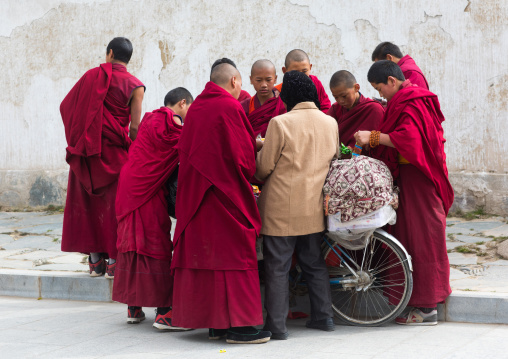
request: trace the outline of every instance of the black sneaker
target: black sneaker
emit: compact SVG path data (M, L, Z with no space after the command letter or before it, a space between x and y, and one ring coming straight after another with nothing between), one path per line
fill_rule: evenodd
M228 333L228 329L217 329L209 328L209 339L212 340L218 340L226 337L227 333Z
M132 324L137 324L146 319L145 314L142 310L142 307L128 306L128 314L127 323Z
M306 327L309 328L317 329L325 331L334 331L335 329L335 325L332 318L326 318L326 319L314 321L311 320L306 322Z
M232 327L227 331L226 342L232 344L259 344L268 342L270 340L271 332L269 331L259 330L253 327L249 326L250 327Z
M101 256L100 260L95 263L92 263L89 255L88 260L89 268L89 272L91 277L98 277L104 275L106 270L106 264L105 259Z

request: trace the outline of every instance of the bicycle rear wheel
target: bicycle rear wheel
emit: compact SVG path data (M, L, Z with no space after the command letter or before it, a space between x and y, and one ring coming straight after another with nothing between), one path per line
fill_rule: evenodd
M388 236L376 231L370 238L365 248L360 250L349 250L332 241L328 241L329 245L325 243L323 247L323 254L329 271L332 296L332 304L335 317L351 325L360 326L379 326L392 320L404 310L411 296L413 284L411 269L409 263L410 259L402 249Z

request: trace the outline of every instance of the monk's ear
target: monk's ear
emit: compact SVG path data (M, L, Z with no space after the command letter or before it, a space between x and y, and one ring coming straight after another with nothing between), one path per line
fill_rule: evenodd
M389 84L392 86L396 86L397 80L396 78L392 76L388 76L387 81L388 79Z
M394 59L394 58L391 54L387 54L386 56L386 60L388 60L394 62L395 62Z
M277 81L277 75L275 75L274 78L274 83L278 82Z
M354 86L355 92L359 92L360 88L360 84L356 83Z
M286 67L284 66L283 65L282 70L282 71L284 75L287 71Z
M182 99L179 103L179 107L183 109L184 107L185 109L186 101L187 103L186 99Z
M249 76L250 82L252 85L253 83L252 76Z
M312 68L312 66L314 65L310 64L309 70L309 74L311 72Z

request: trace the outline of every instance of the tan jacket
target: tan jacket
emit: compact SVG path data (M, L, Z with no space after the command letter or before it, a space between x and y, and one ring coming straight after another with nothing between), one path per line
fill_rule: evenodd
M340 152L338 129L337 122L331 117L323 113L311 102L304 102L298 104L288 113L275 117L270 121L267 131L264 146L257 156L256 164L257 168L255 178L265 182L258 203L262 221L261 234L276 236L294 236L322 232L325 228L325 221L322 189L332 160L338 156Z

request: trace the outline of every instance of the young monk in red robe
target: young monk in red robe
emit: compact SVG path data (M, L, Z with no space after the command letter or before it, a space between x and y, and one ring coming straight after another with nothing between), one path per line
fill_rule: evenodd
M174 252L172 264L174 271L173 324L181 327L192 328L209 328L209 339L217 339L226 336L229 343L264 343L270 339L271 332L258 330L252 327L263 323L255 244L261 225L259 214L249 181L255 173L256 143L252 129L238 100L242 82L238 69L227 63L222 63L214 68L203 92L198 96L189 110L178 146L180 162L176 206L177 222L174 238Z
M164 107L145 114L140 126L137 138L130 148L129 157L120 174L116 202L116 211L118 223L118 257L112 299L128 305L127 323L139 323L146 318L142 306L157 307L154 327L161 330L176 331L185 329L172 326L171 315L173 280L170 267L173 247L170 236L171 222L168 212L165 183L178 165L178 154L176 147L187 111L193 100L192 95L185 89L180 87L169 91L164 100Z
M214 62L211 68L212 72L216 66L220 64L225 63L229 64L236 68L237 68L236 65L231 59L227 58L220 58ZM246 91L245 90L241 90L240 94L238 97L238 101L241 102L247 99L249 99L251 98L250 94Z
M454 193L448 178L442 123L444 118L436 95L421 87L412 85L410 81L405 79L399 66L387 59L374 63L368 73L368 80L372 85L388 102L384 118L378 131L359 131L354 135L360 146L376 147L374 156L384 161L392 171L400 188L399 205L397 213L397 222L390 232L405 246L413 261L413 291L406 311L395 321L399 324L420 325L437 325L437 303L443 302L451 292L449 281L450 270L446 246L446 216L454 198Z
M118 179L121 168L127 160L129 146L136 137L141 114L141 108L145 87L139 80L126 71L126 67L131 57L133 50L131 42L124 37L116 37L107 46L106 63L88 71L71 90L60 105L60 110L64 125L68 145L66 159L70 166L66 205L64 213L62 244L62 251L71 252L80 252L90 254L89 258L90 276L94 277L106 274L106 278L113 278L117 253L116 245L117 235L117 224L115 212L115 203Z
M312 65L308 56L307 53L302 50L298 49L294 49L287 54L285 60L285 66L282 67L282 71L284 74L289 71L298 71L303 73L310 77L316 87L320 103L320 110L326 114L330 107L331 107L331 103L325 90L320 80L315 76L311 75ZM282 88L282 83L274 87L280 92Z
M358 130L372 130L377 129L384 115L384 110L382 105L378 102L365 97L360 92L360 86L356 81L355 77L349 72L345 70L335 72L330 81L330 89L337 102L328 110L327 114L337 120L341 142L345 145L353 149L356 142L354 135ZM363 154L369 154L368 152Z
M273 88L277 79L275 67L271 61L267 60L258 60L252 65L250 80L256 92L254 96L241 102L243 108L250 122L254 132L254 135L264 137L270 120L274 117L287 112L283 103L279 96L280 92Z
M375 49L372 54L372 61L389 60L395 63L400 67L405 78L413 84L428 90L429 88L428 83L420 68L416 64L414 60L408 55L403 56L403 55L398 46L389 42L381 42Z

